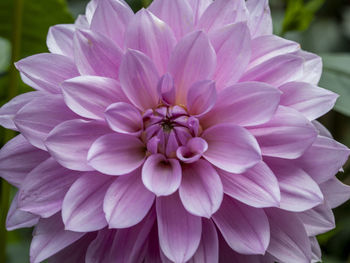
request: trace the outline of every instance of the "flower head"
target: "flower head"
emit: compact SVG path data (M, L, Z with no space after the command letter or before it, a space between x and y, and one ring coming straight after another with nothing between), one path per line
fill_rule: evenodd
M17 97L0 109L0 123L7 128L17 130L21 133L2 148L0 155L0 175L19 189L8 216L8 229L36 226L31 247L31 262L40 262L48 258L54 262L163 262L310 262L320 257L315 236L332 228L334 223L331 209L350 198L350 189L333 177L349 157L349 149L335 141L315 119L331 110L338 95L317 86L322 66L319 56L301 50L298 44L273 35L268 0L154 0L150 7L134 14L123 0L94 0L89 3L85 16L80 16L74 25L58 25L51 28L46 42L51 53L34 55L15 63L25 82L36 90Z

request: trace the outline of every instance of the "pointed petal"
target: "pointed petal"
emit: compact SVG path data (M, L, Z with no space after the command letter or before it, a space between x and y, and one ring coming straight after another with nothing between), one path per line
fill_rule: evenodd
M111 250L115 249L113 246L113 241L118 230L114 230L105 228L105 229L98 231L97 237L90 243L86 252L85 263L107 263L110 258Z
M178 40L181 38L193 29L193 15L191 7L186 0L154 0L148 9L157 16L169 25L172 29L175 35Z
M270 207L274 206L278 207L281 199L279 186L276 177L270 169L263 161L259 163L242 174L233 174L220 170L218 171L222 181L224 188L224 192L228 195L248 205L259 208L266 207Z
M204 125L206 127L221 123L231 123L243 126L252 126L265 123L271 119L275 113L279 105L281 92L275 88L267 84L255 82L246 82L244 83L238 83L221 91L218 95L217 103L214 107L207 115L203 116L201 121Z
M24 180L27 174L38 165L45 160L50 157L48 153L44 151L38 149L29 144L27 140L21 135L17 135L17 136L8 142L1 148L0 153L0 176L11 184L19 188Z
M261 159L260 149L254 137L245 129L236 125L230 124L223 124L219 125L213 126L203 132L202 137L208 144L208 150L203 154L204 158L219 168L232 173L241 173L257 164Z
M173 261L178 262L185 262L193 256L199 246L202 228L201 225L201 218L192 215L187 212L183 206L180 199L176 193L170 196L157 198L156 206L157 212L157 217L159 236L160 247L166 256Z
M273 27L272 23L271 14L269 6L269 1L267 0L248 0L246 3L248 11L249 11L249 18L248 22L249 28L253 38L263 35L272 35L273 31Z
M62 210L62 217L66 230L70 230L78 232L87 232L99 230L105 227L107 224L103 210L103 201L107 190L113 181L111 181L115 178L94 172L90 172L83 175L77 180L73 184L68 191L63 201Z
M41 149L46 150L44 142L49 133L54 127L62 122L67 120L76 119L78 116L71 111L65 104L63 100L61 95L53 95L49 94L33 100L24 106L15 116L14 121L18 129L25 138L33 145Z
M273 118L268 122L259 126L249 128L249 130L256 138L260 146L263 155L281 158L291 159L295 159L303 155L316 139L317 132L313 125L300 113L293 109L282 106L279 106Z
M310 238L312 253L312 263L322 262L322 254L320 246L316 237L310 237L309 240Z
M270 222L271 238L269 247L268 252L282 262L292 262L309 263L311 260L311 248L310 244L309 239L302 223L295 213L286 212L280 209L265 209L267 214Z
M141 173L140 168L138 170L130 174L118 177L108 189L104 201L103 208L108 222L109 228L127 228L135 225L142 221L153 205L155 196L145 188L140 177Z
M324 196L331 208L334 208L339 206L350 199L350 186L344 184L336 178L333 178L329 180L320 184L320 187L322 192Z
M75 65L72 60L67 57L61 55L48 53L42 53L25 58L15 63L16 68L25 76L32 82L36 85L34 88L52 93L60 93L60 85L64 80L72 78L79 75Z
M122 57L122 51L111 41L109 39L98 33L87 30L77 30L75 34L74 41L74 48L75 62L79 71L83 75L94 75L113 78L117 80L118 76L119 67Z
M142 171L142 180L145 186L151 191L158 196L164 196L172 194L179 188L181 182L182 174L181 170L181 166L178 160L174 159L166 159L166 157L160 154L154 154L148 157L143 166Z
M299 50L296 54L304 59L304 73L302 77L301 76L300 81L310 83L314 85L317 85L321 77L323 69L322 58L319 56L315 54L301 50Z
M176 96L176 92L173 78L170 73L165 73L160 79L158 83L157 88L158 95L162 101L165 105L174 105L175 103Z
M251 52L251 42L249 29L246 23L237 23L235 24L231 24L217 30L213 31L209 34L209 37L217 55L217 64L216 71L214 75L218 89L220 90L238 81L246 69L250 60Z
M49 28L49 31L47 37L47 41L46 39L47 46L50 52L53 53L66 56L70 58L74 58L73 45L73 39L75 30L75 26L72 24L59 24L61 25L56 25Z
M187 93L192 84L201 80L211 79L215 71L216 63L216 58L215 51L210 43L208 38L204 32L200 31L191 33L181 39L175 47L170 59L168 69L174 78L176 89L177 102L185 103Z
M221 206L217 213L213 215L213 219L227 243L235 251L242 254L264 254L269 244L270 238L270 229L268 220L263 209L259 209L250 207L231 198L232 197L225 196Z
M199 116L203 115L211 110L215 104L216 100L216 93L215 82L211 81L199 81L201 82L197 82L193 85L191 87L188 91L187 98L187 104L188 113L192 116Z
M103 173L111 175L121 175L126 174L138 168L144 162L145 156L145 147L143 143L136 137L129 135L123 134L113 133L102 136L95 141L92 145L88 153L88 163L97 170Z
M98 4L98 2L102 2L98 0L90 0L86 6L85 11L85 17L87 21L88 27L91 23L91 21L97 8Z
M88 164L87 160L88 150L94 141L101 136L111 132L111 131L105 123L94 121L88 121L77 119L73 120L65 121L54 128L49 134L45 142L46 147L50 153L55 159L58 162L63 166L69 169L81 171L90 171L95 170Z
M179 189L180 198L187 211L195 215L210 218L220 207L223 197L223 186L219 176L211 164L204 160L198 160L197 162L183 166L183 173L181 185Z
M192 7L193 13L194 24L198 24L197 23L201 16L207 8L213 1L211 0L187 0L191 7Z
M159 76L154 64L147 56L140 52L135 50L129 50L124 56L120 68L120 81L122 89L130 101L138 108L142 110L146 110L153 107L157 106L158 102L157 84L158 82ZM134 74L130 74L131 71Z
M39 215L45 218L52 216L61 210L63 199L70 187L80 174L79 172L71 171L59 165L53 158L49 158L49 159L40 164L27 175L18 193L18 205L21 210Z
M290 107L295 109L302 113L304 116L310 120L314 120L323 115L332 109L339 95L325 89L314 86L307 83L301 82L290 82L283 85L279 88L283 93L281 97L281 105Z

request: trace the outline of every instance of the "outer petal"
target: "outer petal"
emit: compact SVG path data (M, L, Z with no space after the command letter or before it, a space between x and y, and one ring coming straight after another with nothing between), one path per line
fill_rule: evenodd
M240 173L252 167L261 160L260 149L254 137L243 128L232 124L220 124L212 127L204 131L202 138L208 142L208 150L203 154L204 158L219 168L232 173Z
M180 198L186 210L195 215L210 218L220 207L223 197L223 186L219 176L211 164L204 160L199 160L196 162L191 164L183 165L183 173L181 185L179 189Z
M93 172L82 175L78 180L76 180L67 193L63 201L62 210L62 216L65 227L65 229L80 232L87 232L99 230L105 227L107 224L103 210L103 202L105 194L113 179L112 177Z
M201 218L192 215L187 212L183 206L177 194L174 194L170 196L158 198L156 203L157 213L157 220L158 226L160 247L166 256L173 261L178 262L185 262L193 256L199 246L202 228L201 225Z
M185 103L188 89L190 88L192 84L200 80L211 79L215 71L216 63L216 57L215 52L209 41L208 37L201 31L196 31L182 38L176 46L171 56L168 69L174 78L176 88L178 104L179 102Z
M64 226L62 222L60 213L59 213L47 219L41 219L34 230L33 237L30 248L30 262L37 263L41 262L65 248L73 243L82 237L86 233L80 233L68 231L64 231Z
M216 0L207 8L201 17L198 23L198 27L207 31L211 31L229 24L238 23L236 22L246 21L248 16L248 11L245 4L245 0Z
M311 237L309 238L310 240L312 252L312 263L322 262L322 252L320 246L316 237Z
M248 205L259 208L266 207L279 206L281 198L278 182L274 174L264 162L259 163L242 174L233 174L220 170L218 171L222 181L224 188L224 192L228 195Z
M193 15L190 4L185 0L154 0L150 6L149 10L169 25L173 30L175 35L178 40L189 32L193 30Z
M70 110L65 104L63 100L61 95L47 95L33 100L24 106L16 115L14 119L16 125L23 136L33 145L41 149L46 150L44 143L44 141L51 130L57 125L64 121L77 118L78 116L72 112Z
M145 156L145 147L143 143L136 137L130 135L114 133L115 134L109 134L102 136L95 141L92 145L88 153L88 163L97 170L103 173L113 175L121 175L126 174L138 168L144 162Z
M101 33L112 40L116 44L123 48L124 44L124 34L129 23L133 18L134 14L128 4L123 0L105 0L103 1L98 1L97 7L91 22L91 28L93 31Z
M303 72L303 66L304 60L296 55L286 54L288 55L281 55L268 60L254 67L249 70L241 77L240 82L247 81L255 81L264 82L272 85L277 87L282 85L287 82L294 81L298 79L302 76Z
M301 82L290 82L283 85L279 88L283 93L281 97L281 105L287 106L295 109L302 113L306 117L310 120L314 120L323 115L332 109L339 95L325 89L314 86L307 83Z
M269 1L267 0L248 0L246 3L249 13L249 18L248 23L252 37L257 37L263 35L272 35L273 28L270 9L269 6Z
M142 171L138 170L130 174L118 177L108 189L104 200L103 209L110 228L127 228L135 225L142 221L153 205L155 196L145 188L140 177Z
M40 91L36 91L34 92L28 92L17 96L5 104L0 108L0 125L7 129L17 130L17 128L13 121L14 118L18 111L24 106L31 101L36 98L39 98L46 93Z
M297 165L306 171L317 183L321 183L326 181L330 179L338 172L349 157L350 151L347 147L341 144L330 138L327 138L319 135L313 144L300 158L296 160Z
M60 24L62 25L57 25L50 27L47 37L47 41L46 41L48 48L51 53L53 53L66 56L70 58L74 58L73 45L73 39L75 30L75 26L72 24Z
M217 55L217 64L216 71L214 75L218 89L220 90L238 81L246 69L250 60L251 50L250 36L249 29L246 24L247 23L241 23L231 24L212 32L209 37Z
M289 213L279 209L267 209L266 212L270 221L271 235L270 245L267 251L280 261L285 262L292 262L309 263L311 260L311 248L310 244L309 239L302 223L295 213Z
M195 83L189 90L187 96L187 108L190 115L195 116L200 116L210 111L215 104L216 100L216 93L215 82L211 81L202 81Z
M146 110L153 107L157 106L159 98L158 99L157 86L159 76L154 64L147 56L140 52L135 50L130 50L124 55L120 69L120 80L122 89L131 102L137 107L142 110ZM130 72L134 72L131 75Z
M122 51L111 41L109 39L98 33L87 30L79 30L75 33L74 42L74 48L75 62L79 71L83 75L94 75L108 77L116 79L118 78L118 73L119 67L122 57Z
M255 137L259 143L263 155L281 158L291 159L295 159L301 156L312 144L316 140L317 132L313 125L303 116L298 112L290 108L280 106L276 112L275 116L268 122L262 125L250 128L249 130Z
M195 25L197 23L201 16L209 5L214 1L210 0L187 0L191 6L193 11L194 21Z
M333 208L337 207L345 202L350 199L350 186L344 184L336 178L333 178L329 180L320 184L320 187L322 192L324 196L331 208Z
M110 255L112 250L117 249L113 247L113 241L118 230L114 230L106 228L105 229L98 231L97 237L91 242L87 249L84 263L108 263L110 259Z
M225 196L222 205L216 214L214 214L213 219L227 243L235 251L242 254L264 254L268 246L270 239L270 229L268 220L263 209L258 209L250 207L234 200L231 197Z
M25 58L17 62L15 65L18 70L32 82L35 84L35 88L52 93L60 93L60 85L64 80L72 78L79 75L75 65L72 60L64 56L56 54L46 53L42 53Z
M3 146L0 151L0 176L10 183L18 188L20 187L27 174L38 165L45 160L50 157L48 153L44 151L38 149L32 146L22 135L18 135Z
M187 262L189 263L218 263L219 257L219 248L217 231L215 226L211 220L202 219L202 232L201 241L197 250L193 257Z
M172 194L179 188L181 181L182 175L181 166L178 160L174 159L166 159L166 157L160 154L154 154L148 157L143 166L142 171L142 180L145 186L151 191L158 196L168 195Z
M135 49L140 51L147 55L154 63L160 73L164 73L166 69L171 52L176 43L175 37L172 31L169 26L146 9L142 9L135 16L130 24L126 33L126 43L125 45L129 48Z
M243 83L238 83L230 87L226 88L218 94L218 98L215 106L208 114L202 117L202 123L206 127L221 123L231 123L243 126L251 126L265 123L271 119L275 113L279 104L281 92L280 92L275 88L267 84L256 82L247 82Z
M300 56L305 60L304 65L304 73L300 80L301 81L310 83L314 85L317 85L321 77L323 68L321 56L301 50L300 51L296 53L296 54Z
M45 218L50 217L61 210L63 199L69 188L81 173L71 171L62 167L54 159L50 158L49 159L40 164L27 175L18 193L18 205L21 210L33 213Z
M58 162L63 166L69 169L81 171L90 171L95 170L88 164L87 160L88 150L94 141L101 136L111 132L111 131L105 123L94 121L88 121L77 119L74 120L66 121L55 127L49 134L45 142L46 147L50 153L55 159Z

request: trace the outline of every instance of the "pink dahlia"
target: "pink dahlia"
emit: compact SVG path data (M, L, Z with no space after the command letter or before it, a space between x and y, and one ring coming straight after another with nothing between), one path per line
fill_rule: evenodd
M337 95L318 86L322 66L320 57L301 50L298 44L273 35L268 0L154 0L150 7L134 14L123 0L94 0L88 4L85 16L80 16L74 25L58 25L51 28L46 42L51 53L34 55L15 63L25 82L36 90L16 97L0 109L0 122L4 127L20 131L19 135L5 145L0 153L0 175L19 189L10 209L7 222L7 229L35 226L30 252L31 262L98 262L150 263L157 262L208 262L314 262L320 259L320 250L315 236L334 228L332 209L349 199L350 189L334 177L348 158L349 150L334 140L325 128L314 120L333 108Z

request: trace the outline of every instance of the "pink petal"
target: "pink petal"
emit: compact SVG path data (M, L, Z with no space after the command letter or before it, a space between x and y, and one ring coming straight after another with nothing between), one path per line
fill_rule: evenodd
M174 105L175 103L176 96L176 92L174 84L174 81L170 73L165 73L160 79L157 86L158 95L161 99L164 104L167 105Z
M213 31L209 34L209 37L217 55L217 64L216 71L214 75L218 89L220 90L237 82L245 71L250 60L251 52L251 44L249 28L247 27L246 23L238 23L234 24L231 24L217 30Z
M302 58L295 55L288 54L286 55L281 55L270 59L254 67L249 70L241 77L240 82L249 81L255 81L264 82L268 84L272 85L276 87L280 86L287 82L294 81L301 77L303 72L303 65L304 61Z
M102 136L95 141L92 145L88 153L88 163L97 170L103 173L111 175L121 175L126 174L136 169L143 164L146 155L145 151L145 147L143 143L136 137L130 135L114 133Z
M18 194L16 194L12 202L7 215L6 222L6 229L9 231L15 230L15 229L31 227L37 224L40 218L39 216L26 212L22 211L18 208L18 204L17 202L18 198Z
M166 256L173 261L178 262L185 262L193 256L199 246L202 228L201 225L201 218L192 215L187 212L181 203L181 200L176 193L170 196L157 198L156 206L157 212L157 219L159 235L159 241L161 249Z
M247 20L248 15L248 11L246 8L244 0L215 0L205 11L201 17L198 23L198 27L205 30L205 31L209 31L217 29L229 24L232 24Z
M224 123L231 123L243 126L252 126L265 123L271 119L275 113L279 104L281 93L275 88L267 84L255 82L247 82L243 83L238 83L221 91L218 95L217 103L211 111L207 115L203 116L201 121L205 127L211 126L215 124Z
M70 230L78 232L87 232L99 230L105 227L107 224L103 210L103 201L107 190L113 181L111 181L115 178L94 172L90 172L83 175L77 180L74 183L70 188L64 198L62 206L62 216L65 227L66 230Z
M15 116L14 121L18 129L25 138L33 145L41 149L46 150L44 143L44 141L52 129L59 124L64 121L74 119L78 117L77 115L70 111L70 110L65 104L62 98L62 96L57 94L58 95L46 95L39 98L33 100L24 106Z
M199 116L203 115L211 110L215 104L216 100L216 93L215 82L205 80L207 81L201 81L197 82L193 85L192 85L188 91L187 98L187 109L189 114L193 116Z
M315 140L317 135L317 132L312 124L301 114L295 110L287 107L280 106L277 110L275 116L268 122L259 126L249 128L249 130L255 137L259 143L263 155L281 158L291 159L295 159L304 154L306 150L310 147Z
M223 197L223 186L218 174L211 164L204 160L198 160L197 162L183 166L183 173L181 185L179 189L180 198L187 211L195 215L210 218L220 207Z
M122 133L134 135L140 135L143 127L143 120L140 111L129 103L122 102L118 102L111 105L106 109L105 113L105 117L107 122L111 129L117 132Z
M153 107L157 106L158 102L157 85L159 77L157 70L155 66L151 60L144 54L138 51L134 50L129 50L124 56L120 68L120 80L122 89L130 101L137 107L142 110L146 110ZM131 71L134 74L130 74Z
M184 163L192 163L196 162L202 157L203 153L207 151L208 147L208 145L206 141L199 137L194 137L190 139L187 142L186 146L182 146L178 148L177 147L176 154L177 158Z
M45 160L50 157L48 153L44 151L38 149L29 144L27 140L21 135L17 135L16 137L9 141L1 148L0 153L0 176L8 182L18 188L20 187L27 174L38 165Z
M124 44L124 34L129 23L133 18L134 14L129 5L122 0L106 0L102 1L98 1L97 7L91 22L91 29L104 35L110 39L116 44L123 48Z
M186 0L154 0L148 9L154 14L164 21L167 24L171 27L177 39L181 38L193 29L193 15L191 7Z
M40 164L27 175L18 193L18 205L21 210L39 215L45 218L50 217L61 210L63 199L70 187L80 174L79 172L71 171L59 165L53 158L49 158L49 159Z
M114 230L106 228L105 229L98 231L97 237L91 242L87 249L84 263L105 263L109 262L110 258L111 251L115 249L113 242L114 241L117 230Z
M142 171L142 180L146 188L151 191L158 196L164 196L172 194L179 188L181 181L182 175L181 166L178 160L174 159L168 159L164 156L160 154L154 154L148 157L143 166Z
M63 122L54 128L49 134L45 142L46 147L55 160L65 167L69 169L81 171L90 171L95 170L87 163L87 157L89 149L93 142L102 135L112 132L105 123L94 121L88 121L77 119Z
M309 238L310 240L312 252L312 263L322 262L322 254L320 246L316 237L311 237Z
M248 0L246 3L248 11L249 11L249 18L248 23L250 30L251 33L253 38L263 35L272 35L273 28L270 9L269 6L269 1L267 0Z
M14 118L18 111L28 103L32 101L33 99L38 98L39 98L46 93L39 91L35 91L33 92L28 92L17 96L5 104L0 108L0 125L7 129L17 130L17 128L13 121Z
M332 109L338 97L338 95L332 92L322 88L317 87L307 83L301 82L290 82L283 85L279 88L283 93L281 97L281 105L290 107L295 109L302 113L304 116L310 120L314 120L323 115Z
M50 27L47 37L47 46L50 52L53 53L66 56L70 58L74 58L73 45L73 39L75 30L75 26L71 24L59 24L61 25L57 25Z
M171 52L176 43L176 40L173 32L168 25L154 15L146 9L141 9L135 16L129 26L127 30L126 35L125 45L129 48L135 49L140 51L147 55L154 63L160 73L164 73L166 69Z
M339 206L350 199L350 186L344 184L336 178L334 176L333 178L327 181L320 184L320 187L322 192L324 196L331 208L334 208Z
M309 239L304 228L302 223L295 213L286 212L280 209L269 209L265 210L268 216L270 222L271 236L270 244L268 250L269 253L276 257L278 261L285 262L294 262L307 263L311 261L311 249Z
M245 129L236 125L230 124L222 124L211 127L203 132L202 137L208 144L208 150L203 154L204 158L219 168L232 173L241 173L257 164L261 159L260 149L254 137Z
M94 119L99 119L104 120L104 112L109 105L115 102L123 101L127 102L128 100L121 89L120 84L116 80L108 78L96 76L81 76L66 81L62 83L62 90L66 104L73 111L83 117Z
M259 163L242 174L233 174L220 170L218 172L221 178L224 188L224 192L228 195L248 205L259 208L266 207L279 206L281 198L280 193L278 182L275 176L268 166L263 162Z
M297 165L307 172L317 183L322 183L332 178L341 168L345 163L349 157L350 151L346 146L341 144L330 138L327 138L322 136L318 136L315 141L312 145L300 158L296 160Z
M270 229L268 220L263 209L259 209L247 206L229 197L225 196L221 206L217 213L213 215L213 219L227 243L235 251L242 254L264 254L269 244L270 238Z
M322 62L322 58L318 55L301 50L296 53L296 54L304 59L304 73L302 77L301 76L300 81L310 83L314 85L317 85L321 77L323 68Z
M327 137L332 139L333 137L329 130L322 124L318 121L317 120L313 120L312 123L318 132L319 134L319 136Z
M171 56L168 69L174 78L176 88L177 102L185 103L188 90L192 85L194 83L201 80L211 79L215 71L216 63L216 58L215 51L211 45L208 38L204 32L200 31L196 31L187 35L181 39L174 49Z
M194 22L196 25L201 16L207 8L213 1L211 0L187 0L190 5L191 5L193 12L194 20Z
M98 33L87 30L77 30L75 34L74 41L74 48L75 62L79 71L83 75L94 75L113 78L117 80L118 76L119 67L122 57L122 51L110 40L102 35Z
M94 15L98 5L99 0L90 0L86 7L85 11L85 15L88 25L92 24L91 23L91 21Z
M62 222L61 214L59 213L47 219L41 219L34 230L33 237L30 248L30 262L37 263L41 262L65 248L73 243L82 237L86 233L81 233L66 231Z
M42 53L25 58L17 62L15 65L18 70L32 82L36 85L34 88L52 93L60 93L60 85L64 80L72 78L79 75L75 65L72 60L67 57L58 54Z
M219 257L219 248L217 231L215 226L211 220L202 219L202 232L201 241L197 250L193 257L186 263L204 263L202 262L218 263Z
M104 200L103 209L110 228L127 228L135 225L142 221L154 203L154 194L147 190L143 184L141 178L141 172L140 169L130 174L118 177L108 189Z

